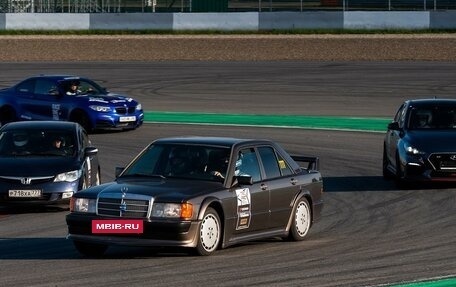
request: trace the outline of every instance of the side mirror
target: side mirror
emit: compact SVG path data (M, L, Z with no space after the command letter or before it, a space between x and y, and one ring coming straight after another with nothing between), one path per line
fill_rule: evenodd
M60 94L58 90L56 89L50 89L48 94L52 96L56 96L54 97L60 96Z
M86 147L84 151L84 153L85 157L92 156L96 155L98 152L98 148L94 147Z
M388 124L388 129L391 130L400 130L399 123L397 122L392 122Z
M238 184L243 185L251 185L253 184L253 180L251 176L247 176L243 175L244 176L235 176L236 181L237 179Z
M115 170L115 178L118 178L120 174L124 171L125 168L123 167L116 167Z

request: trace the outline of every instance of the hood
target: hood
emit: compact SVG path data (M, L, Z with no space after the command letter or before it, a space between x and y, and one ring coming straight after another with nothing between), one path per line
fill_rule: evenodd
M80 99L86 101L90 104L101 104L122 105L126 104L130 106L131 105L137 105L137 101L129 97L124 96L117 94L109 93L104 95L102 94L94 96L95 95L88 95L88 94L76 96Z
M417 130L413 131L409 131L405 139L409 143L414 147L418 149L427 153L440 152L456 152L456 130Z
M111 194L122 194L123 189L127 195L130 194L147 195L155 198L155 201L170 202L181 202L200 195L224 189L223 184L215 182L174 179L164 179L134 180L130 179L126 180L118 179L117 181L91 188L87 191L101 195L110 193Z
M60 173L76 170L82 168L76 159L72 157L0 157L0 176L14 176L25 177L48 176L54 176Z

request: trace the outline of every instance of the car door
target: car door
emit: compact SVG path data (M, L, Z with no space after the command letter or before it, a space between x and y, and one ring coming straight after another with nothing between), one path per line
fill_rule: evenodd
M35 84L33 88L33 96L30 100L27 106L27 109L34 120L62 120L62 105L60 102L60 97L58 94L57 86L55 82L50 79L44 78L35 78Z
M262 181L261 172L257 155L254 147L249 148L243 148L238 152L236 164L235 176L251 176L253 181L253 185L244 185L236 187L233 192L237 200L236 209L237 207L237 219L234 234L254 232L268 228L269 208L269 190L264 185Z
M286 162L274 148L270 146L265 146L261 147L258 147L258 150L264 171L265 180L263 181L263 185L269 190L270 198L270 207L269 228L285 228L288 222L292 208L292 203L299 191L299 186L298 181L292 170Z

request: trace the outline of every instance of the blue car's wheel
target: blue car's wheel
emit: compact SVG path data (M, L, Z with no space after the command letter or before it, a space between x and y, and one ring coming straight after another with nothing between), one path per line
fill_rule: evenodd
M6 124L7 123L12 122L16 120L16 114L14 110L10 107L2 107L0 110L0 127Z
M71 121L74 122L78 123L88 132L89 132L93 129L92 128L89 117L88 116L84 111L80 110L73 112L70 118Z

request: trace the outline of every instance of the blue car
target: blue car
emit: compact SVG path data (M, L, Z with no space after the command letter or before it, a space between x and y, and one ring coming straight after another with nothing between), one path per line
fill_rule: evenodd
M103 129L135 129L143 123L144 116L141 104L129 97L113 94L93 81L86 78L60 75L41 75L26 79L11 87L0 90L0 126L10 122L32 120L49 120L77 122L88 131Z

